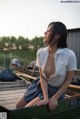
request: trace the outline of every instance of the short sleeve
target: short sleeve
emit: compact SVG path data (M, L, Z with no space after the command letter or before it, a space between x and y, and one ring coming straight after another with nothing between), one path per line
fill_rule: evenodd
M37 54L36 58L37 56L36 61L36 66L40 68L41 68L42 64L40 59L41 57L40 58L41 52L41 50L38 50Z
M67 70L70 71L78 69L77 68L77 63L76 56L74 52L72 52L69 57L68 61Z

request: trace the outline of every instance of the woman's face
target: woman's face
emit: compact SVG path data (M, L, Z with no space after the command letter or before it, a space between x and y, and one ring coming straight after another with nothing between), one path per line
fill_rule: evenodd
M53 30L53 25L51 25L46 29L48 30L44 32L44 41L43 39L44 44L48 45L51 39L52 39L53 33L52 28Z

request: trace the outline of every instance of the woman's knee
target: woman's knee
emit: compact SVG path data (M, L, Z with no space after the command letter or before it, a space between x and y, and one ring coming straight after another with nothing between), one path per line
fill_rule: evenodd
M25 107L27 103L22 97L18 102L17 101L16 108L18 108Z

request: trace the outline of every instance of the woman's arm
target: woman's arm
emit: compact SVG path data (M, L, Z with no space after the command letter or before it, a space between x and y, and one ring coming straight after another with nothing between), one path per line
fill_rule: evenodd
M48 97L48 82L47 81L42 74L42 72L41 68L39 68L40 76L40 82L43 94L44 99L38 102L37 104L38 106L47 104L49 100Z
M74 72L75 71L68 71L66 75L66 77L63 83L60 88L55 95L51 98L50 99L48 105L49 103L49 109L51 110L55 109L56 105L57 107L58 101L58 100L60 97L66 90L71 82Z
M57 99L61 98L60 97L65 91L68 87L72 80L72 79L74 72L72 71L68 71L65 79L61 87L57 93L55 94L55 98Z
M42 59L42 55L40 55L44 52L43 51L41 48L37 53L36 65L39 67L40 79L40 83L43 95L43 97L44 99L38 102L37 105L42 105L47 104L49 99L48 98L48 83L44 76L42 74L42 62L43 64Z

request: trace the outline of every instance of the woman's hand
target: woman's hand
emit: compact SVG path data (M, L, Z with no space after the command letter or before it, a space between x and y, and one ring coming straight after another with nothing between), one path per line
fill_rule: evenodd
M58 100L53 96L54 97L50 98L48 102L49 110L55 110L55 109L58 104Z
M46 105L48 103L48 99L44 99L40 101L36 104L37 106Z

